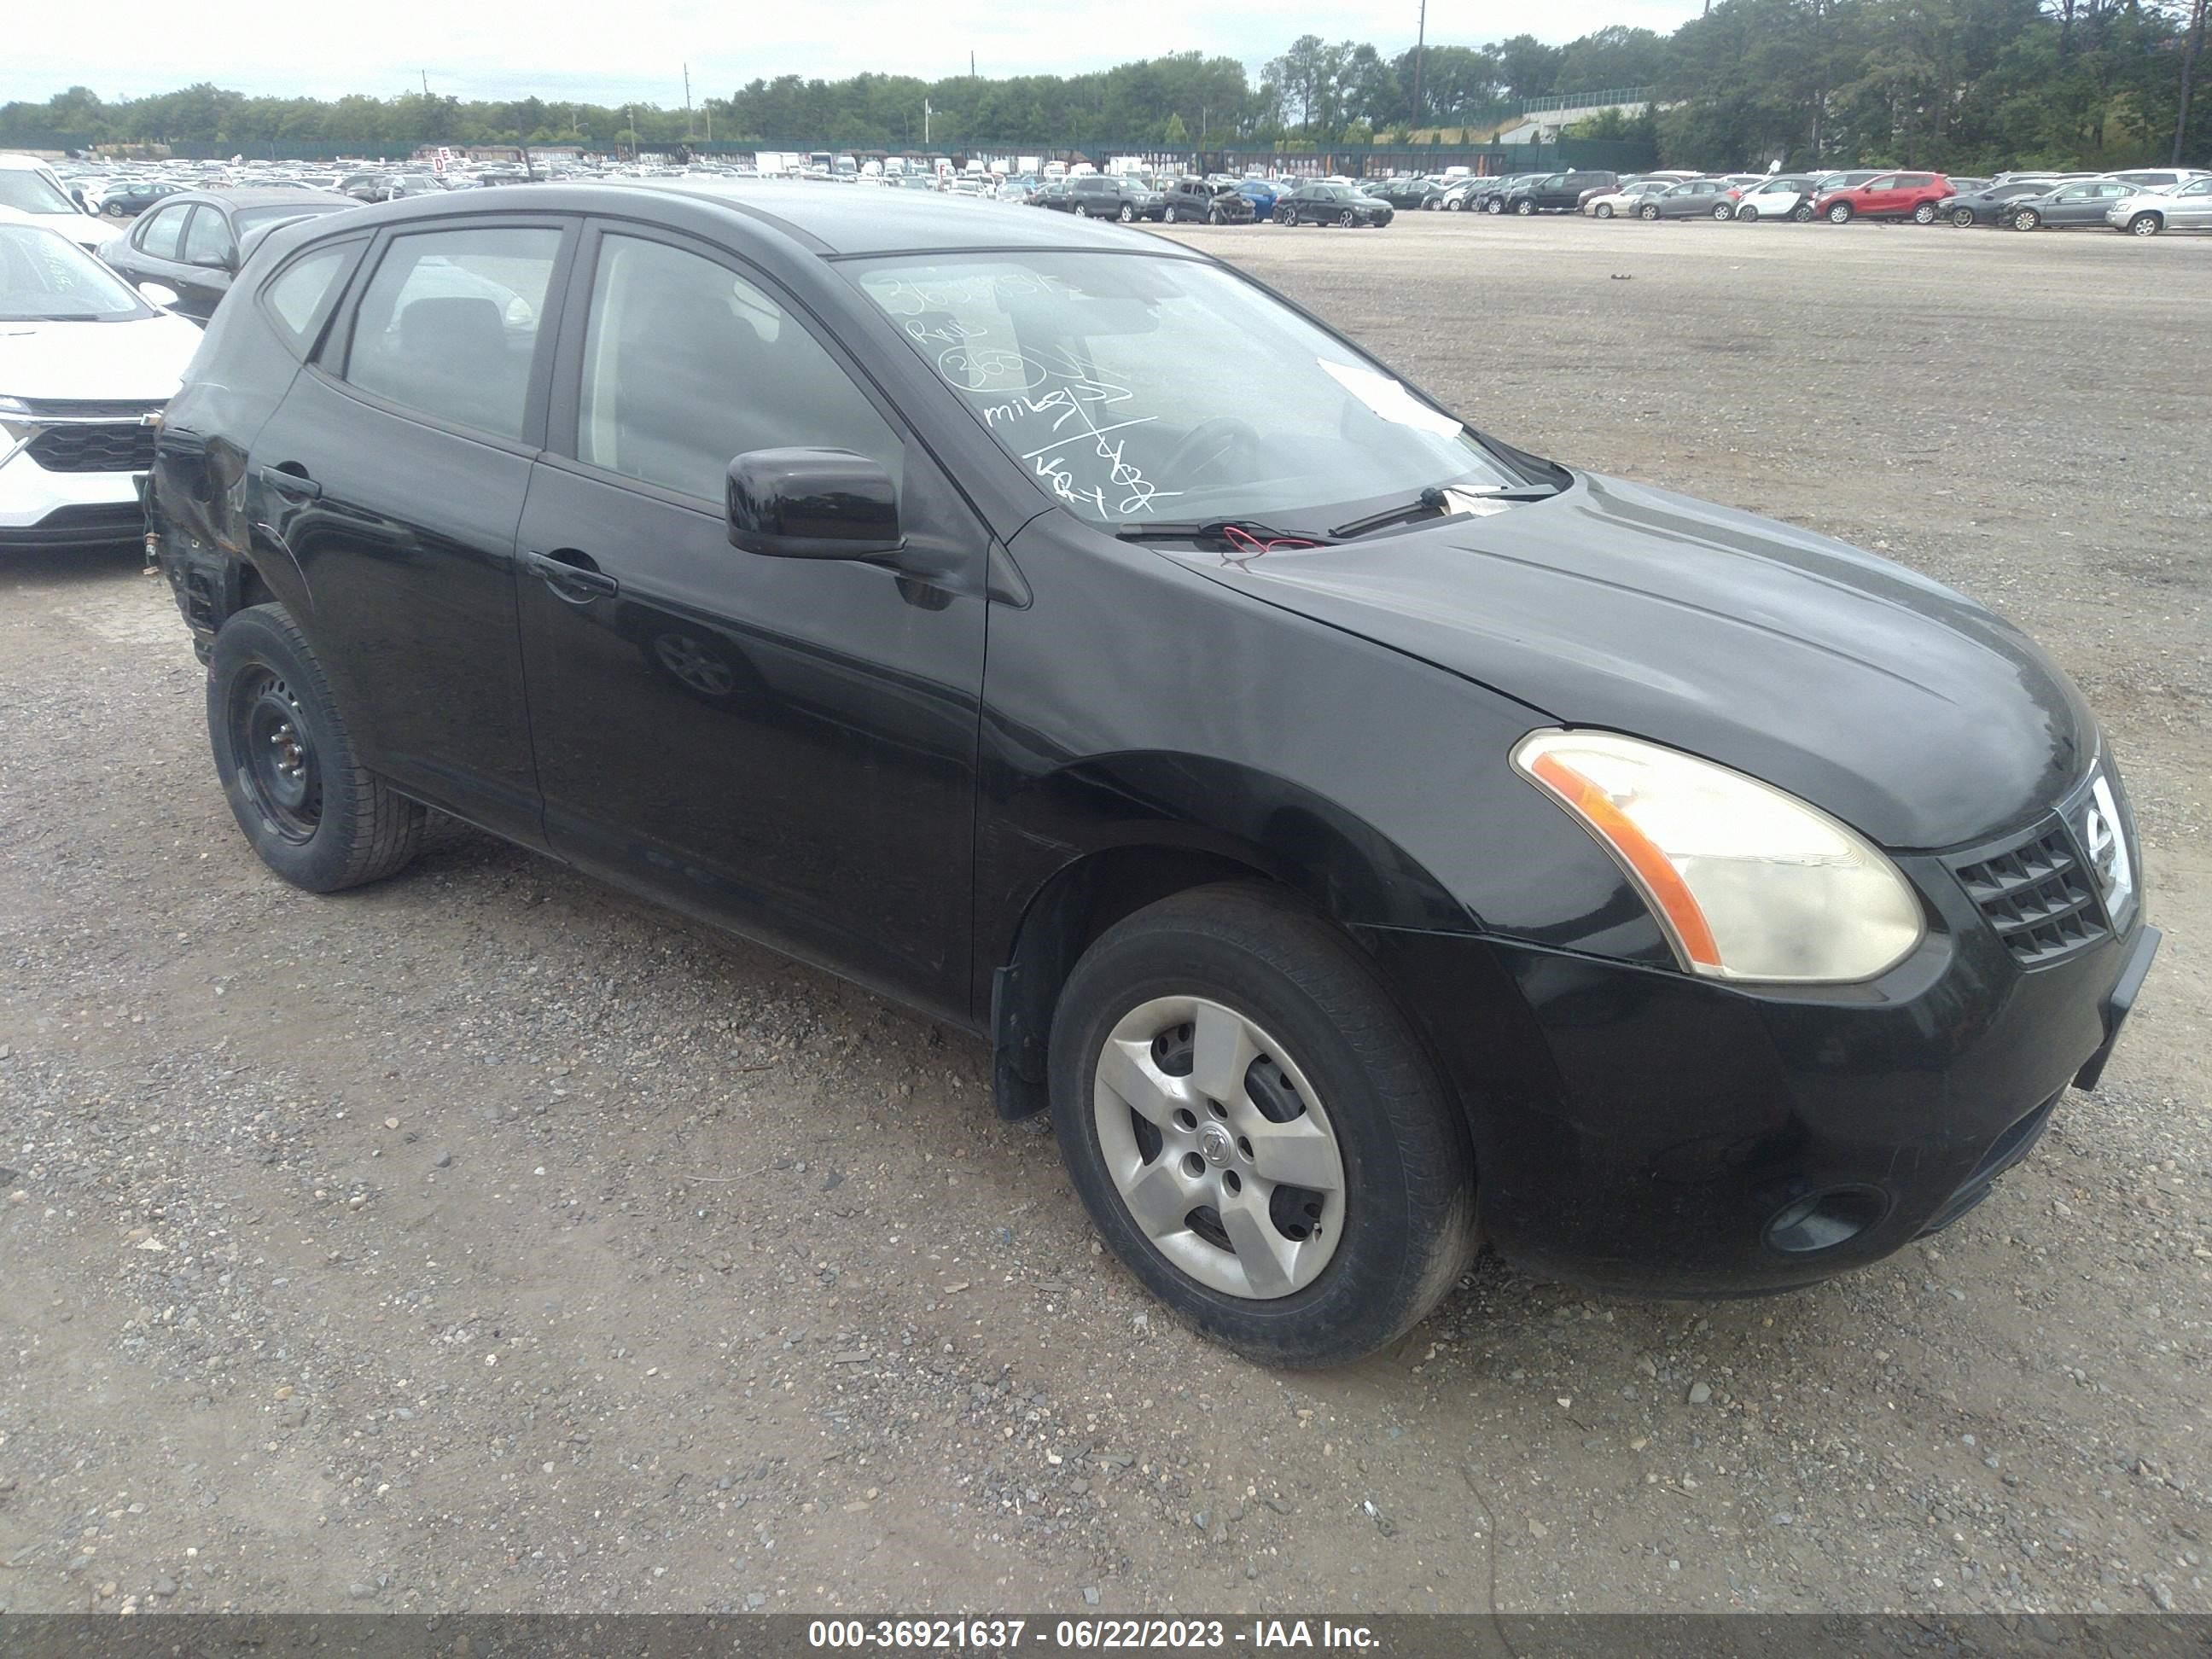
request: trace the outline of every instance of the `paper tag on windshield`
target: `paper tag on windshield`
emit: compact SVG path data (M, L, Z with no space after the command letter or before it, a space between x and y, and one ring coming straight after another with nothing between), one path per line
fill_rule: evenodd
M1455 436L1463 430L1462 422L1418 401L1399 381L1364 368L1316 358L1318 365L1376 414L1389 421L1439 435Z

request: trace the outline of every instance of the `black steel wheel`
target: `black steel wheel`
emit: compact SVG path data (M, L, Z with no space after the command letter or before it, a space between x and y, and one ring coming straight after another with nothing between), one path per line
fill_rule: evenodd
M362 767L315 653L290 617L280 606L266 605L240 611L224 622L210 651L207 693L208 724L217 772L236 821L260 858L282 877L309 890L328 892L358 885L395 873L415 856L427 821L427 811Z

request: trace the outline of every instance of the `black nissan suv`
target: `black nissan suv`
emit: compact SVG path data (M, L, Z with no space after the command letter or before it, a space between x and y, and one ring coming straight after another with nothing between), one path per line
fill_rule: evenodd
M398 874L435 810L841 974L990 1043L1000 1112L1049 1111L1071 1181L1104 1241L1161 1297L1242 1352L1283 1364L1344 1361L1403 1334L1453 1285L1480 1240L1529 1268L1613 1289L1699 1296L1794 1286L1881 1258L1969 1209L2105 1063L2154 954L2137 838L2111 749L2076 687L2013 625L1921 574L1807 531L1547 460L1474 429L1360 348L1231 267L1164 238L908 195L685 181L661 190L569 185L394 203L279 228L247 262L160 426L149 538L203 658L213 771L247 846L286 881L324 893Z

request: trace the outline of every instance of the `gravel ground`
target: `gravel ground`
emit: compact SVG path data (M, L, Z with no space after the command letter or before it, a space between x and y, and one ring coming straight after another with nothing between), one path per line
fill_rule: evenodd
M1270 1375L1194 1339L1099 1253L1039 1126L995 1121L977 1043L450 824L408 877L344 898L312 899L265 875L230 825L205 753L198 672L165 592L125 559L15 559L0 574L0 1608L495 1609L1443 1609L2211 1610L2212 1137L2207 1134L2207 430L2212 430L2212 242L1881 228L1476 221L1412 215L1388 232L1189 232L1351 329L1474 418L1538 450L1797 520L1892 552L2004 608L2045 641L2109 719L2142 816L2166 950L2101 1093L2069 1098L2036 1155L1952 1233L1851 1279L1777 1299L1695 1305L1598 1299L1483 1262L1431 1322L1391 1353L1336 1374Z

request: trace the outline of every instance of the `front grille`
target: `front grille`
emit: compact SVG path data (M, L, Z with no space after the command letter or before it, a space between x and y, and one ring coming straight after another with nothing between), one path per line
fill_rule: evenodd
M2026 967L2041 966L2070 956L2108 937L2110 930L2092 875L2077 854L2071 836L2060 823L2048 822L2014 845L1954 866L1966 891L2017 961Z
M144 471L153 467L157 430L135 423L92 424L57 427L42 431L27 447L39 465L48 471L70 473Z

